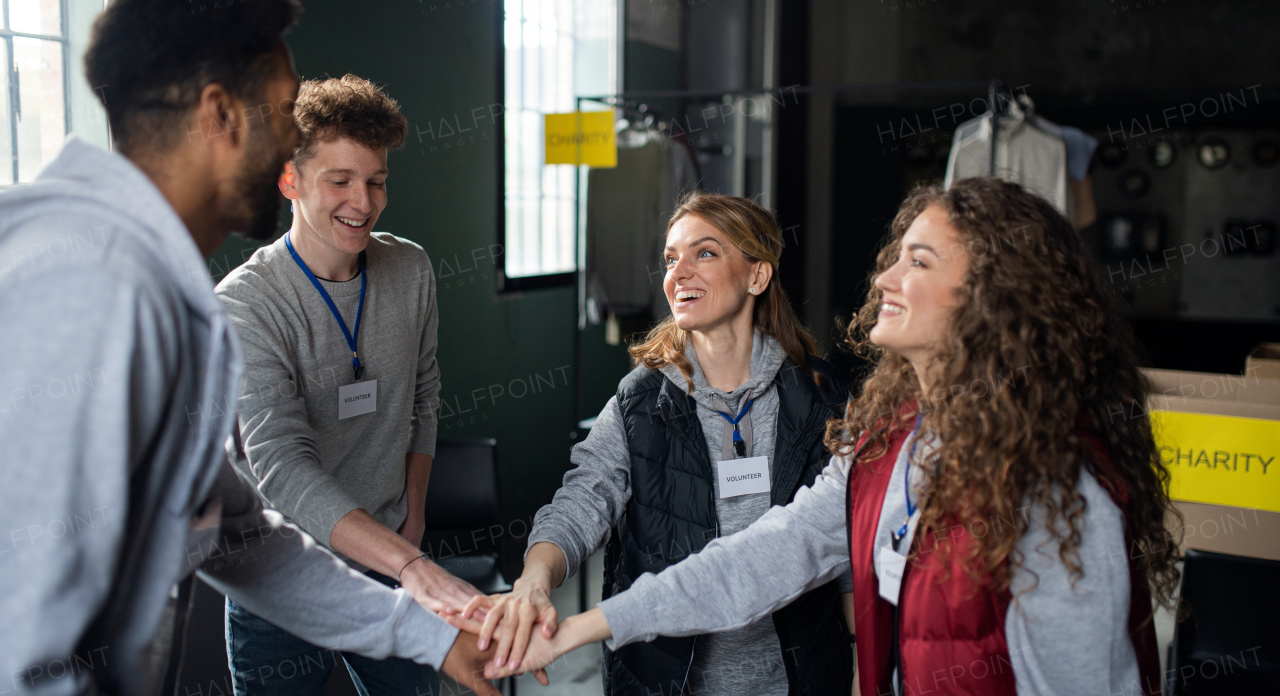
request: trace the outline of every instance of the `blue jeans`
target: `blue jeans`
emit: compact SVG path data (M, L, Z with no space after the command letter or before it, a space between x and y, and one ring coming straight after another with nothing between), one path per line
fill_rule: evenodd
M360 696L437 696L440 692L438 674L432 667L401 658L378 660L347 652L340 653L311 644L255 615L228 599L226 603L225 630L228 658L235 696L324 696L332 669L341 657ZM368 576L391 587L396 585L391 579L371 571Z

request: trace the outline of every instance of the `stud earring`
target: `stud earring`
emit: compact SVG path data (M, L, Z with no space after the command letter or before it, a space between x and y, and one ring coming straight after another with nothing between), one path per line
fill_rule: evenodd
M750 287L748 292L754 295L756 293L756 289L754 287Z

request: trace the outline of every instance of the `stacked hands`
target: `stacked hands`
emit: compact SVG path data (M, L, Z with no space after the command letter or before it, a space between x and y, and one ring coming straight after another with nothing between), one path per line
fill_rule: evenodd
M549 584L522 576L515 582L511 593L488 596L474 596L461 611L446 608L438 612L441 617L464 632L477 636L476 649L483 652L494 646L494 655L484 665L484 678L495 679L532 672L542 686L550 685L546 668L562 655L588 643L608 638L610 634L602 612L597 609L566 619L562 624L558 620L558 614L551 602Z

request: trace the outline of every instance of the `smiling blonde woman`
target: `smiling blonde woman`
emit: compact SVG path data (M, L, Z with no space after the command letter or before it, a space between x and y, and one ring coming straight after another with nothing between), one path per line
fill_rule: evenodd
M666 238L664 291L673 313L630 350L638 365L620 384L585 441L574 448L563 486L535 518L525 569L510 595L474 600L464 615L482 605L490 607L479 642L487 645L496 630L499 657L519 665L535 624L549 638L558 624L548 594L602 545L606 548L605 598L626 591L642 574L658 572L703 548L709 541L743 530L773 506L789 503L797 491L813 482L830 456L823 443L824 423L842 412L848 394L831 366L817 357L815 343L796 318L781 287L773 282L782 248L781 234L773 215L748 199L697 192L684 199L670 219ZM851 693L852 657L840 596L850 590L847 569L840 579L816 585L782 610L747 620L725 633L664 638L607 651L603 663L605 692L612 695L657 693L728 694ZM734 598L723 596L708 604L708 612L725 608Z

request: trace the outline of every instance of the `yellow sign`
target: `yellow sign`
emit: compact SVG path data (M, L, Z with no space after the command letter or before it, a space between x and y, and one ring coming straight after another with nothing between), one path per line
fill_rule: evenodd
M1151 416L1159 456L1171 473L1171 498L1184 501L1261 509L1280 512L1280 430L1280 421L1175 411L1153 410Z
M545 164L585 164L593 167L610 168L617 166L617 153L613 111L599 111L544 115L545 143Z

